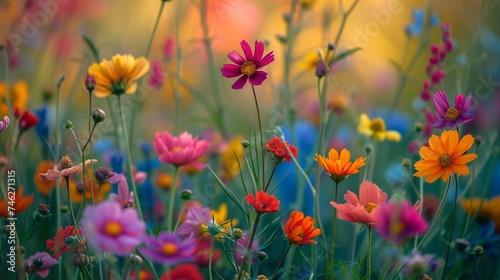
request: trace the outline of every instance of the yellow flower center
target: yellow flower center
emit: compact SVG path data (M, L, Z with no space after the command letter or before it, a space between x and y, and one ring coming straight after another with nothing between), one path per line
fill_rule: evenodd
M442 153L438 158L438 162L441 167L445 168L449 167L452 163L452 159L451 155L450 155L446 153Z
M63 156L60 161L58 167L59 170L63 170L68 169L74 166L73 165L73 164L70 157L68 156Z
M399 222L395 222L391 224L390 229L392 233L392 234L397 235L404 231L405 227L403 223Z
M110 222L109 222L105 225L104 230L105 233L110 236L116 236L120 234L123 230L121 225L117 222L112 221Z
M241 70L242 74L246 75L247 76L252 76L256 71L256 65L251 61L247 61L241 65Z
M366 204L365 209L368 213L371 213L373 210L374 209L379 206L378 204L370 202L371 203Z
M369 126L370 130L374 132L375 133L380 132L384 132L385 130L385 125L384 121L380 118L376 118L372 120Z
M162 253L166 255L172 255L176 254L178 250L177 246L173 243L167 243L163 245L161 249Z
M460 115L460 111L458 109L454 108L448 108L445 115L445 118L450 121L456 120Z
M182 152L184 148L181 146L176 146L170 151L173 152Z

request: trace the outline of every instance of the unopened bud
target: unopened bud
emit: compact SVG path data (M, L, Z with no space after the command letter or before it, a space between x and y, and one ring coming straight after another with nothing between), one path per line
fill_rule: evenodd
M373 147L371 143L366 143L364 147L364 152L365 150L366 155L368 155L373 151Z
M423 124L419 122L418 122L414 124L414 130L416 133L420 133L423 129Z
M61 213L67 213L69 209L70 208L66 205L61 205L60 208Z
M408 158L404 158L401 163L403 167L408 168L411 166L411 160Z
M248 148L250 146L250 142L248 140L244 140L239 144L241 144L243 148Z
M94 91L96 86L96 82L95 75L88 73L84 75L84 80L85 86L89 93L93 93L91 92Z
M72 122L69 120L64 124L64 126L67 130L68 129L72 128L73 126Z
M37 268L42 266L43 264L43 260L39 258L34 258L33 261L33 265Z
M232 230L232 236L236 239L238 239L242 237L243 235L243 231L240 229L238 228L236 228Z
M329 51L330 50L334 50L335 47L333 43L328 43L327 47Z
M43 216L48 215L50 211L49 208L50 207L46 204L39 204L38 208L38 212Z
M478 135L478 136L475 137L474 140L477 146L479 146L482 142L482 137Z
M130 254L129 256L131 263L138 266L142 264L143 261L141 257L139 256L134 254Z
M90 263L90 259L87 255L79 253L74 253L70 258L70 262L74 265L78 267L84 267L89 265Z
M186 190L182 190L180 195L181 199L185 200L189 200L191 198L193 194L191 190L185 189Z
M477 255L481 255L484 254L484 248L481 246L476 246L473 248L473 252Z
M102 110L98 108L97 108L92 111L92 118L95 123L98 123L104 121L105 117L105 112Z
M268 254L267 253L263 251L259 251L258 253L257 251L257 255L259 259L259 260L263 260L268 258Z
M72 236L69 236L64 239L64 244L69 245L67 246L71 246L76 240L76 237Z
M455 247L458 251L463 252L468 248L470 247L470 242L468 240L460 238L456 239L454 240Z

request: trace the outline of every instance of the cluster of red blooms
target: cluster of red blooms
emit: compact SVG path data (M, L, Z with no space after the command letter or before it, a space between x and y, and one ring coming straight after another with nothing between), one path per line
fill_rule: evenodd
M426 68L426 72L429 78L423 83L423 89L421 95L422 100L426 101L430 100L432 96L431 91L433 87L441 82L445 74L443 70L443 62L449 52L453 51L453 42L451 36L451 24L447 23L443 23L441 26L442 33L441 37L442 41L441 45L436 44L432 44L429 49L431 54L429 58L429 63Z

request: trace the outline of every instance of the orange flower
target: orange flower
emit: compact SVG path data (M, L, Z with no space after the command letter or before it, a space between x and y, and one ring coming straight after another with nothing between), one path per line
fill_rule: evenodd
M347 149L342 149L340 156L336 149L331 149L328 154L328 159L320 155L316 154L316 160L325 170L334 181L338 183L346 179L350 175L358 173L360 168L365 165L366 158L361 157L357 158L354 162L350 162L350 153Z
M280 201L276 199L277 198L273 195L269 195L264 191L260 190L256 194L254 198L253 194L248 194L245 199L247 203L248 203L254 207L257 213L259 213L278 212L279 210Z
M301 245L310 244L317 244L317 242L312 239L320 234L321 230L317 228L314 228L314 220L312 217L308 216L304 218L304 213L299 211L293 211L291 214L289 219L285 225L284 231L290 243Z
M432 183L440 178L445 182L447 182L452 173L459 175L469 175L469 169L466 164L477 158L477 155L472 153L466 153L472 146L474 142L474 138L469 134L465 135L459 142L459 136L457 130L448 130L442 132L441 136L433 135L429 138L429 146L422 146L419 151L419 153L422 159L414 164L415 168L417 171L413 176L422 177L426 177L425 181L428 183Z
M8 206L13 207L10 209L14 209L15 214L21 213L22 212L28 208L31 204L34 198L34 194L29 195L31 196L23 197L23 186L20 186L18 190L16 191L15 196L15 200L12 200L8 199L8 200L4 199L0 201L0 216L6 218L10 217L8 209ZM11 201L15 203L12 205Z
M39 174L43 173L43 172L53 168L55 164L51 161L43 161L39 163L35 172L34 179L36 190L40 192L40 193L44 195L48 195L52 189L56 187L56 181L44 180L40 178Z
M7 102L7 97L9 98L13 109L18 107L20 112L24 111L29 97L29 93L28 84L26 81L18 81L11 85L9 90L7 90L7 86L5 82L0 82L0 115L4 116L9 115L9 110Z
M478 220L490 220L494 223L496 228L496 232L500 232L500 195L490 198L492 199L485 199L476 197L468 199L461 199L460 203L465 212L472 216L477 215Z

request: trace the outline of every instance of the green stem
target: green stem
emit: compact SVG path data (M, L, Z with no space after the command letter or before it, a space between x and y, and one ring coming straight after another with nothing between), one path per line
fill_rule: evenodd
M370 226L368 226L368 243L367 262L367 279L370 280L371 278L371 259L372 241L372 227Z
M330 279L334 279L334 274L335 246L336 236L337 216L337 210L338 209L334 208L334 213L333 226L332 235L331 254L330 269L331 267L330 278ZM338 197L338 190L339 182L335 181L335 191L334 202L337 203Z
M264 189L264 192L266 192L272 179L272 177L273 177L277 167L278 163L275 163L273 167L273 169L266 185Z
M446 279L445 278L449 256L451 244L453 233L455 222L456 211L457 205L458 185L458 176L454 173L455 185L454 205L454 206L452 214L452 221L448 243L446 257L444 266L443 270L442 279Z
M167 1L161 1L160 9L159 9L154 26L153 30L148 42L145 53L145 57L148 58L151 48L153 40L155 36L156 31L159 24L164 6L166 2Z
M209 262L208 266L209 272L209 280L212 280L212 266L213 250L213 238L211 235L210 239L210 243L209 256Z
M255 89L253 85L251 85L252 90L254 98L257 114L260 136L261 149L262 165L262 188L266 187L265 186L265 148L264 143L263 132L260 113L259 106L256 94Z
M250 263L250 255L252 246L254 239L258 226L260 219L261 214L259 213L257 213L256 219L254 223L252 231L246 251L244 258L243 257L244 262L242 265L241 270L238 276L238 280L240 280L242 276L244 270L244 266L246 262Z
M285 257L289 251L292 246L290 243L287 247L287 248L280 260L273 273L271 278L269 279L274 280L275 280L275 277Z
M423 245L432 232L439 218L443 207L447 197L450 187L451 184L451 180L449 180L443 197L440 203L435 217L428 230L410 256L410 259L416 251ZM403 268L405 264L403 264L403 265L399 267L392 279L393 280L395 280Z
M75 217L73 208L71 198L71 194L69 184L69 177L67 176L68 177L64 177L66 183L66 187L68 195L68 201L71 215L73 220L74 228L78 227L77 226L76 219Z
M168 207L167 220L167 230L171 232L174 225L173 224L173 216L175 197L175 186L179 167L175 166L172 183L170 189L170 194Z
M119 114L121 119L122 131L123 135L122 136L124 140L125 144L125 150L127 154L126 156L127 160L127 166L130 177L129 177L134 195L134 200L140 219L144 220L141 207L137 189L134 179L133 172L132 157L127 131L127 127L125 121L125 117L122 106L121 100L121 96L117 95L118 100L118 104Z
M350 7L348 11L343 13L342 16L341 23L335 39L334 44L335 48L338 49L338 45L341 36L345 27L347 20L349 16L352 12L357 4L358 4L359 0L355 0L351 6ZM344 1L340 0L341 5L343 8L343 2Z

